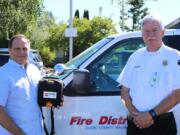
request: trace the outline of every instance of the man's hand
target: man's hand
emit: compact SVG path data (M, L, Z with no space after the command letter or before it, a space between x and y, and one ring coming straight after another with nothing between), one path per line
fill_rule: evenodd
M133 121L136 126L141 129L149 127L154 123L154 121L152 117L149 113L150 112L134 112L132 113L133 119Z
M62 101L58 107L57 105L57 109L61 109L59 108L62 107L64 102L64 95L63 97L62 95L61 100Z
M62 96L61 99L62 102L60 103L60 107L62 107L64 102L64 96Z

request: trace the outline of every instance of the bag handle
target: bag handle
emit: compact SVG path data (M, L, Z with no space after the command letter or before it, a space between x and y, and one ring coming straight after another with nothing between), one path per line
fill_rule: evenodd
M51 109L51 132L50 133L48 132L44 119L45 121L45 116L44 118L42 107L40 107L40 109L43 121L43 125L45 132L46 135L55 135L54 121L54 112L52 106Z

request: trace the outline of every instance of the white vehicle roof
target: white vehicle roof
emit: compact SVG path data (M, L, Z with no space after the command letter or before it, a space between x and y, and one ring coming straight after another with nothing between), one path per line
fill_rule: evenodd
M112 35L111 35L106 38L117 38L121 36L130 38L133 37L141 37L141 31L134 31L132 32L126 32ZM165 35L171 35L172 33L175 34L180 33L180 29L166 29L165 31Z

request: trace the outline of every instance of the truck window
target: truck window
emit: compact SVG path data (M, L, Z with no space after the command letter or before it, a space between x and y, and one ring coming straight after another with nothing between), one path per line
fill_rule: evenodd
M138 38L133 38L135 39L130 39L122 41L121 41L110 48L105 52L101 55L92 63L86 68L90 71L91 83L92 84L91 88L92 93L99 93L103 95L103 93L114 93L114 92L119 94L119 90L117 87L118 83L116 81L120 73L124 67L130 55L136 50L142 47L144 47L144 43L143 43L142 39Z
M9 58L9 56L5 54L0 54L0 66L2 66L6 63L8 62Z
M165 36L163 39L164 44L168 46L176 49L180 51L180 35L175 35L171 36Z
M72 84L71 86L72 81L64 90L64 95L69 96L87 96L85 95L91 96L96 96L101 95L99 96L108 95L119 95L120 93L119 89L117 86L120 84L116 81L120 73L124 67L130 55L136 50L142 47L144 47L144 43L142 39L138 37L134 38L122 40L113 45L103 53L99 56L91 63L86 67L90 72L91 85L90 89L86 95L80 93L76 93L73 89Z
M95 53L104 46L108 43L114 39L112 38L105 38L99 41L95 44L83 52L78 55L68 62L67 61L66 66L73 69L76 68L80 67L83 62L84 62Z

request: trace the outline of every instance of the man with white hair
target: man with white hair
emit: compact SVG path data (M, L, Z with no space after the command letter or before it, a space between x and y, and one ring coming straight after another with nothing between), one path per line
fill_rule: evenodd
M178 103L169 103L169 107L164 107L168 96L173 93L173 91L180 89L180 67L178 64L180 57L180 52L164 45L162 39L164 35L165 30L160 19L155 16L149 15L143 18L141 22L141 30L143 39L146 46L138 50L131 55L119 78L120 83L122 86L121 93L121 97L125 102L125 104L129 112L128 121L127 135L176 135L177 131L175 119L172 110L167 110L172 106Z

